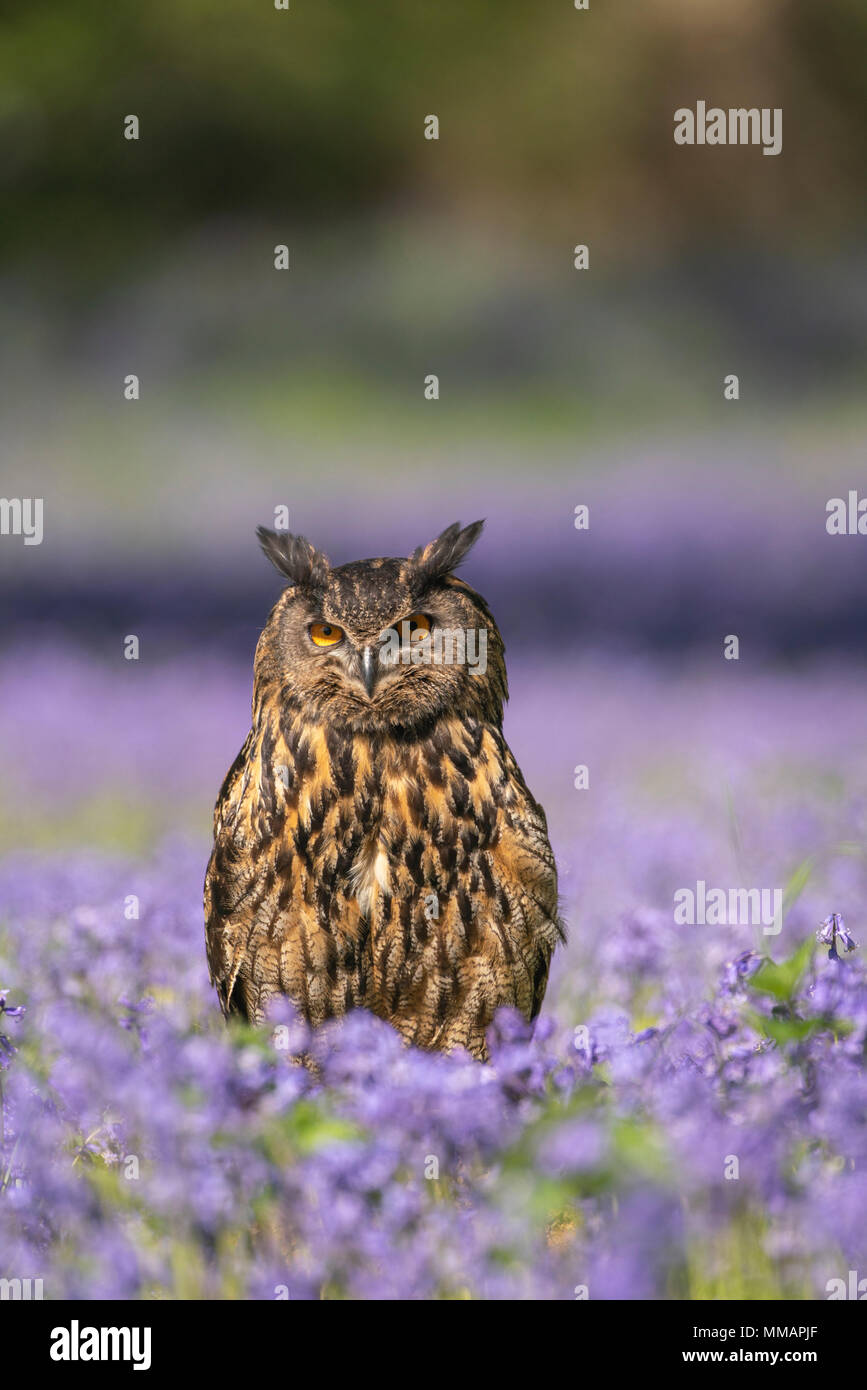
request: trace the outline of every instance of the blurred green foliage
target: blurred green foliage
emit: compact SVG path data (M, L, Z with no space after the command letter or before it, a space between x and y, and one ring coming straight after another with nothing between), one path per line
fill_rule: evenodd
M293 0L288 13L266 0L153 0L109 6L96 0L32 0L7 7L0 25L0 122L4 151L0 177L7 214L0 229L0 255L29 262L43 274L76 275L67 288L87 292L93 279L123 273L131 257L158 256L184 226L221 219L328 222L420 206L532 238L605 237L611 258L675 253L700 238L818 247L849 238L863 216L862 181L867 131L867 6L855 0L638 0L576 12L570 0L382 0L371 6L345 0ZM756 149L682 150L672 140L672 111L701 97L712 103L784 107L784 149L780 159L761 159ZM423 140L423 119L431 111L441 118L439 144ZM123 117L132 112L142 121L138 143L123 139Z

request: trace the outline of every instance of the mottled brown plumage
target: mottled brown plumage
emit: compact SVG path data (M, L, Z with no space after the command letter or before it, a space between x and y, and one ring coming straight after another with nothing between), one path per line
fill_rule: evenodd
M541 1008L553 948L562 935L557 908L556 871L543 811L533 799L501 731L506 678L501 637L484 599L452 573L482 530L478 523L462 530L456 525L406 559L376 559L335 568L303 538L259 530L262 548L290 582L272 611L257 646L251 732L225 779L214 813L214 846L205 881L206 953L222 1009L259 1022L272 996L286 993L312 1025L364 1006L393 1024L407 1043L446 1050L461 1046L480 1059L487 1056L485 1033L497 1007L511 1004L532 1020ZM388 650L382 634L403 631L405 660L409 618L418 623L410 647L429 629L486 632L487 671L464 662L407 664Z

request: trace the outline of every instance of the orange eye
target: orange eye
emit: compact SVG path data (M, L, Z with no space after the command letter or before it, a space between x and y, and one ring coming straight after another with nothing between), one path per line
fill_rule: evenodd
M343 629L336 625L325 622L314 622L309 626L309 631L312 641L319 647L332 647L341 641L344 635Z
M412 615L408 618L410 635L410 641L418 634L424 632L429 632L431 629L431 622L428 616L420 612Z

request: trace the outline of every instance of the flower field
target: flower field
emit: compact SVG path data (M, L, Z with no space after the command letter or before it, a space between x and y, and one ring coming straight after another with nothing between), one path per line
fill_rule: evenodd
M550 820L570 941L558 956L536 1036L506 1012L496 1022L492 1065L404 1050L387 1024L359 1014L311 1038L286 1007L266 1031L224 1026L207 980L200 901L211 799L246 729L249 673L231 662L111 669L78 650L11 653L0 666L5 723L3 822L10 848L0 865L0 1046L3 1122L0 1180L0 1277L42 1279L45 1298L824 1298L867 1264L867 1077L867 984L856 940L866 891L863 700L859 671L686 669L599 657L561 667L516 653L506 733ZM696 883L784 890L783 931L724 924L677 925L673 894ZM575 765L589 767L589 788L575 789Z

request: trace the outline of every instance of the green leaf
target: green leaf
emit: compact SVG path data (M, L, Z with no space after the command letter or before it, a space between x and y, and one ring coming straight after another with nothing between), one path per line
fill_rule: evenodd
M784 889L784 914L788 912L801 895L812 874L813 866L812 856L808 856L796 868L791 875Z
M803 1041L821 1028L827 1026L823 1019L817 1018L808 1020L761 1015L753 1011L749 1011L746 1016L751 1025L759 1032L770 1038L781 1047L789 1043Z
M812 959L816 943L809 937L789 958L778 964L769 958L765 959L749 982L750 987L760 993L768 994L781 1001L790 1002L797 992L798 987Z

